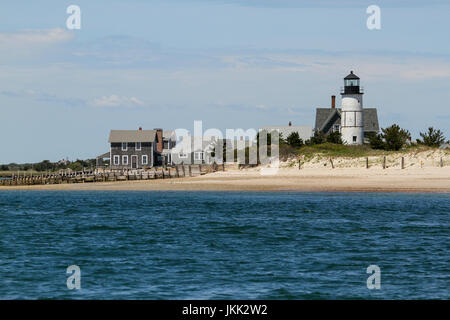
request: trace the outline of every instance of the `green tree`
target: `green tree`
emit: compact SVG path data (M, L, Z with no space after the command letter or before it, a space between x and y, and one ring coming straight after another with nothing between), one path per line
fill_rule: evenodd
M81 171L83 170L83 166L80 162L80 161L76 160L78 161L70 163L68 167L72 170L75 171Z
M399 150L405 145L406 141L410 138L410 134L409 131L400 128L397 124L393 124L393 125L387 128L382 129L382 136L384 140L385 144L385 149L388 150Z
M381 134L380 134L373 133L368 136L370 147L373 149L384 149L386 148L385 143Z
M311 137L310 142L310 144L314 145L315 144L321 144L325 142L326 141L326 137L324 133L321 131L316 130L313 137Z
M3 171L8 171L9 170L9 166L4 164L0 166L0 170Z
M296 147L300 147L304 144L302 139L300 137L298 133L299 132L292 132L286 139L286 141L287 145L288 145L295 148Z
M36 171L47 171L52 169L53 168L53 164L48 160L43 160L42 162L38 163L35 164L34 167Z
M342 137L341 133L338 131L334 131L330 133L326 136L326 141L330 143L339 144L343 144Z
M428 127L428 132L423 133L419 133L422 138L422 140L417 139L417 142L431 147L438 147L444 143L445 142L445 138L441 130L436 130L432 127Z

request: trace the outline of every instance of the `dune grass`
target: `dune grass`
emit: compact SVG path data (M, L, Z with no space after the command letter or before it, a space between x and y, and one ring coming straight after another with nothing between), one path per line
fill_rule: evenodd
M439 150L436 148L427 147L422 145L418 146L419 145L408 146L398 151L375 150L370 148L370 146L366 145L361 145L353 146L336 144L328 143L319 144L308 146L303 146L295 151L298 156L303 156L306 160L310 159L317 155L332 157L345 157L352 158L389 155L397 154L402 153L415 153L427 151Z

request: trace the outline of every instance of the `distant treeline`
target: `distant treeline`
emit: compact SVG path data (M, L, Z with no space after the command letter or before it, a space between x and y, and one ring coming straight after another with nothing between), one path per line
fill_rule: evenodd
M44 160L40 162L36 163L29 163L19 164L15 163L5 164L0 165L0 171L27 171L31 170L39 172L52 171L57 171L63 169L70 169L74 171L80 171L84 168L91 168L96 166L96 159L92 159L82 160L77 159L77 160L72 162L67 160L64 160L56 162L52 162L48 160Z

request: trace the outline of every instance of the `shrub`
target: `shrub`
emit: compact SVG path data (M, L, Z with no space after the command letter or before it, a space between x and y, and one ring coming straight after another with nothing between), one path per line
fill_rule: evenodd
M381 134L377 134L373 133L368 136L370 147L373 149L385 149L385 143Z
M286 139L286 141L287 145L288 145L295 148L297 147L301 147L304 144L302 139L300 137L298 133L299 132L292 132Z
M321 131L316 130L314 133L314 135L309 141L309 143L310 145L321 144L325 142L326 142L326 138L324 133Z
M326 142L337 144L343 144L342 137L341 133L339 131L335 131L330 133L326 136Z
M395 151L399 150L405 145L406 141L410 138L410 134L409 131L400 128L397 124L393 124L393 125L387 128L382 129L382 138L384 139L385 147L386 150L395 150Z
M440 130L436 130L432 127L428 127L428 132L423 133L419 133L422 138L422 140L417 139L417 142L424 145L432 147L438 147L444 143L445 142L445 138L443 134Z

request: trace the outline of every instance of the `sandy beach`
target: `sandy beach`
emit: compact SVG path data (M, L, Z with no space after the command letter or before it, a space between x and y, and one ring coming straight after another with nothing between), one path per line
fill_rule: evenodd
M69 184L0 187L0 190L194 190L217 191L319 191L372 192L439 192L450 193L450 167L436 168L409 168L405 169L393 168L384 169L376 168L367 169L361 168L307 168L299 170L298 168L282 168L274 175L262 175L259 168L243 170L234 170L212 173L196 177L133 181Z

